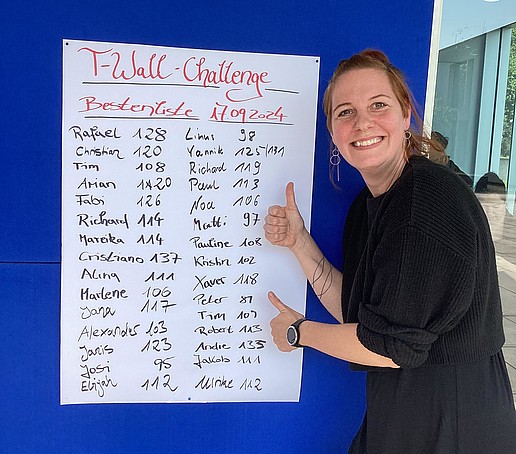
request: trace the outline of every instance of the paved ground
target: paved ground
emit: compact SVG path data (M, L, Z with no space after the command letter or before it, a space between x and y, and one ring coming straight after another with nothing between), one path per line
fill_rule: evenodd
M490 222L491 230L496 249L499 281L503 310L503 318L506 340L503 350L512 386L514 398L516 403L516 218L505 211L505 204L504 197L497 194L478 195Z

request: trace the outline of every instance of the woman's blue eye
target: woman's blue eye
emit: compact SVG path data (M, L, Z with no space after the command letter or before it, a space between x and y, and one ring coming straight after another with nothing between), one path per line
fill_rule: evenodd
M351 114L352 112L352 110L350 109L346 109L344 110L343 110L339 112L338 116L342 117L343 116L347 116Z
M376 102L373 104L374 108L379 109L384 108L382 107L386 107L386 104L383 102Z

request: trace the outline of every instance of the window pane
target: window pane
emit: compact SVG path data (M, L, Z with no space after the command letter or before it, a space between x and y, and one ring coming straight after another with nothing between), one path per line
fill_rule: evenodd
M485 37L484 35L439 51L439 57L433 123L433 130L438 131L448 139L447 153L456 165L466 174L473 176L475 172L476 146L477 140L481 90L484 55Z

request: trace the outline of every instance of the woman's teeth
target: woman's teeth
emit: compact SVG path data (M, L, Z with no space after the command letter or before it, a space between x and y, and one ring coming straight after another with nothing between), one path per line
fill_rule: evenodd
M353 145L357 147L363 147L372 145L381 141L382 139L381 137L377 137L367 140L361 141L357 141L353 142Z

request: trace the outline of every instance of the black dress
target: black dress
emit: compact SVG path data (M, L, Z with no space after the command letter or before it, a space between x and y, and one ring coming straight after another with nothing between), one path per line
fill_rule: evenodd
M456 365L440 365L424 366L412 369L400 369L384 371L368 371L366 384L367 408L363 423L350 448L348 453L394 454L514 454L516 450L516 422L511 390L502 353L500 352L490 358L472 363Z
M397 220L413 227L419 223L413 212L420 212L430 230L423 232L442 246L443 241L431 229L443 230L436 221L424 219L441 208L418 206L422 179L429 183L440 207L453 202L438 200L449 192L435 188L437 180L449 180L447 184L456 185L461 205L466 205L465 210L474 212L479 208L471 192L457 177L448 175L422 157L410 160L401 178L389 192L373 199L366 188L357 198L349 211L344 238L343 312L346 322L358 322L359 339L370 350L391 358L400 365L400 369L365 367L351 364L352 369L367 370L366 399L367 408L362 425L349 449L349 453L375 453L388 454L489 453L516 454L516 417L510 384L501 348L503 337L497 280L476 277L471 283L476 292L463 290L460 295L449 295L450 300L457 301L452 308L447 306L447 292L442 296L443 302L438 301L439 290L446 282L435 282L435 292L424 278L411 277L405 268L407 259L400 265L393 259L391 273L402 273L402 280L411 282L411 287L423 286L410 296L433 308L422 307L420 312L431 315L417 318L410 327L410 304L405 302L407 291L396 293L400 301L388 303L382 300L389 298L389 283L383 285L382 262L382 247L371 237L382 231L393 212ZM425 260L425 243L421 242L411 252L417 262L430 268L427 272L432 274L432 258ZM489 239L487 248L489 257L483 257L480 246L470 254L482 262L495 262ZM459 227L461 241L466 241L468 227L465 213L459 213L458 218L464 220ZM472 237L489 235L488 227L484 233L481 226ZM474 221L483 225L485 216L475 213ZM454 227L449 219L443 220L452 236ZM396 235L386 232L398 251ZM431 294L428 298L419 297L425 290ZM459 280L450 269L452 283ZM494 273L482 269L480 274L484 276ZM443 270L434 270L437 281ZM443 252L439 260L445 260L447 252ZM399 250L400 255L407 254L407 250ZM429 180L420 175L433 175ZM473 345L481 337L480 346Z

